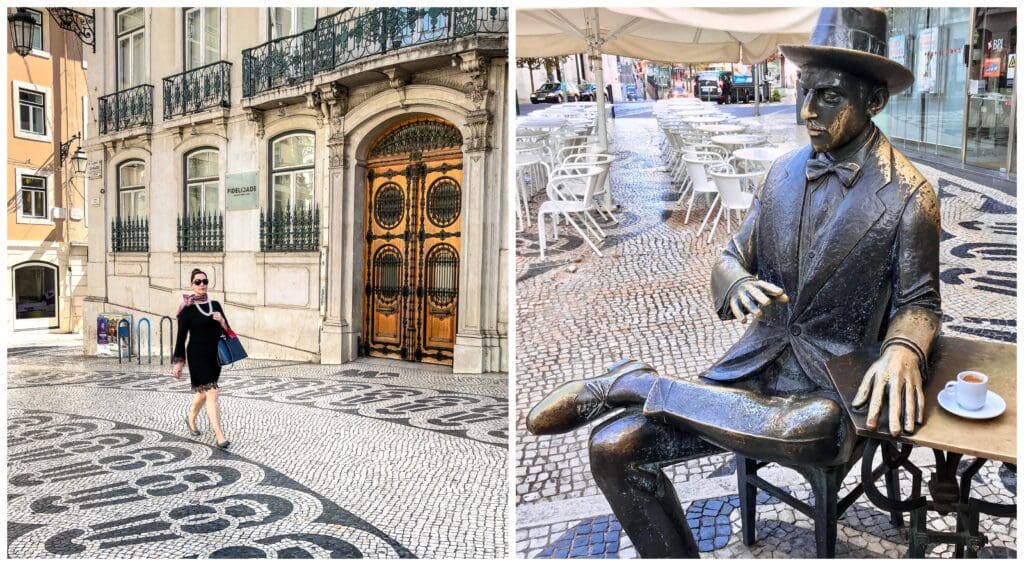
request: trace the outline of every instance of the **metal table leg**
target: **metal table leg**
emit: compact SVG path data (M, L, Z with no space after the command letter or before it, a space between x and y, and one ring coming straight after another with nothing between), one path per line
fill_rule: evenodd
M994 503L970 498L971 481L987 460L980 458L974 460L958 478L957 470L963 455L934 450L936 468L927 483L930 499L920 496L921 470L909 461L908 457L913 447L905 443L897 450L897 443L871 438L867 441L862 461L862 476L864 480L864 490L870 501L881 509L895 513L910 512L909 558L924 558L928 543L946 543L955 545L955 558L975 558L979 549L988 543L988 538L979 532L980 513L1002 517L1016 517L1016 505ZM900 500L898 494L889 493L885 498L879 491L873 480L871 464L878 446L882 446L883 465L892 473L898 473L899 468L906 469L913 477L912 494L907 500ZM941 514L957 513L955 532L940 532L927 530L927 513L930 509Z

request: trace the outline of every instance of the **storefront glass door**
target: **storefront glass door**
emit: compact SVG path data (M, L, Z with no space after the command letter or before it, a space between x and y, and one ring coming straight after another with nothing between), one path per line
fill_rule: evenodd
M972 46L968 70L968 98L965 143L965 163L995 170L1016 172L1016 162L1011 157L1011 148L1015 148L1015 140L1011 140L1012 126L1015 111L1014 104L1016 53L1016 10L1012 8L977 8L975 14Z

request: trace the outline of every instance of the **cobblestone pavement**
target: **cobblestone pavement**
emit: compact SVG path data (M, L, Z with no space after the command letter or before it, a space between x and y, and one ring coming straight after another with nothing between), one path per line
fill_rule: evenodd
M657 153L658 132L654 118L615 119L613 125L613 195L622 206L617 227L610 227L599 258L570 230L562 231L543 262L538 256L536 225L517 236L517 304L516 451L517 556L625 557L635 555L591 477L585 448L589 426L562 436L536 437L525 432L525 414L548 392L566 380L597 375L616 359L633 358L648 361L663 374L689 379L718 358L742 335L743 325L716 319L708 293L711 267L728 237L721 227L709 246L704 235L693 237L704 213L697 205L688 225L683 222L685 211L671 210L677 197ZM937 189L942 203L941 271L945 334L1015 343L1016 339L1016 198L925 166L918 167ZM814 557L813 523L784 503L768 501L758 507L757 542L748 549L739 539L735 470L731 456L718 454L667 469L676 486L705 557ZM837 554L848 557L902 556L907 550L907 528L891 528L886 517L863 497L840 520ZM987 463L974 486L974 495L1002 502L1015 501L1015 472L997 463ZM991 538L985 556L1016 556L1016 521L982 516L982 528ZM764 471L800 499L808 500L810 486L792 471L772 466ZM929 474L934 465L931 455L918 450L911 458ZM953 525L953 517L928 516L933 528ZM932 556L950 556L953 548L941 545L929 549ZM850 474L847 490L859 474Z
M12 558L293 557L458 557L501 558L507 556L508 446L507 374L454 375L442 368L385 360L364 359L340 366L246 360L224 371L220 380L223 427L232 444L228 452L216 449L204 411L197 422L203 436L191 438L183 420L190 397L187 378L177 382L169 377L169 367L80 356L81 347L43 347L32 345L8 350L8 556Z

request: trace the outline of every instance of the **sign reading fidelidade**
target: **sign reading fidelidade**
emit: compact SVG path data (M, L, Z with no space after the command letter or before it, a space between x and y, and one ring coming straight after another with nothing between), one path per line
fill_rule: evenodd
M250 210L258 208L258 193L257 189L258 171L246 171L248 172L230 173L226 175L225 184L225 210Z

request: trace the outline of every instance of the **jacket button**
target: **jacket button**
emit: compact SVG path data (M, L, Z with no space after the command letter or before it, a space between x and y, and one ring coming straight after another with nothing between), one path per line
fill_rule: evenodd
M797 324L792 324L790 327L790 331L793 336L797 336L801 335L802 331L801 327Z

